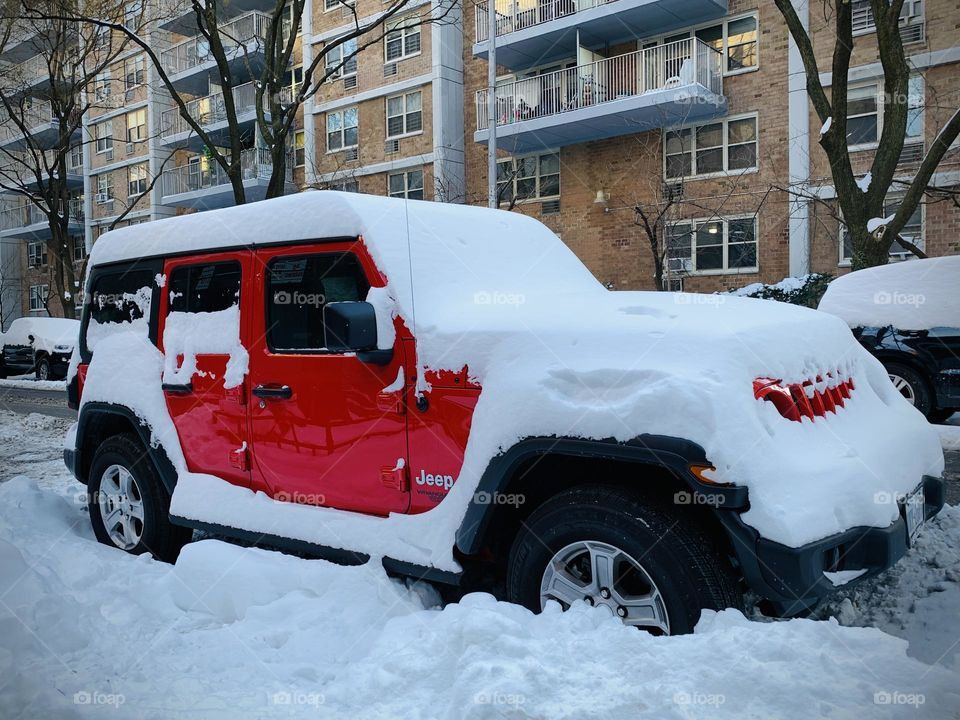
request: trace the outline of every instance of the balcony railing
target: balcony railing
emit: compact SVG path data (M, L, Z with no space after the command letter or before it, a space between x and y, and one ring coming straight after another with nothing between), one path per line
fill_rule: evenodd
M188 112L193 119L203 126L207 126L228 120L227 116L223 92L213 94L192 100L186 104ZM251 82L233 88L232 93L237 116L253 112L255 108L256 98L256 90L255 83ZM162 118L162 137L167 137L190 131L192 129L185 119L180 116L178 107L163 111ZM265 95L264 102L266 108L267 99Z
M47 224L49 220L45 212L32 203L29 203L0 211L0 230L14 230L40 224ZM81 222L84 220L84 206L83 197L75 197L70 199L69 206L69 221Z
M21 119L28 130L56 122L51 102L47 101L35 101L31 105L24 107L22 111L16 109L17 117ZM4 117L0 117L0 143L16 138L23 138L23 133L18 125L11 119L4 114Z
M235 53L241 53L263 47L270 20L269 16L256 10L238 17L219 26L220 38L228 57ZM173 46L161 53L161 63L168 74L174 75L198 66L213 59L207 38L200 36L196 36Z
M214 188L220 186L230 186L230 180L227 174L215 160L210 160L192 163L163 171L162 194L168 196ZM265 148L251 148L241 152L241 171L243 181L260 178L267 179L271 176L273 167L269 150ZM292 181L292 170L288 162L286 168L287 181Z
M49 77L50 73L47 57L40 55L35 55L26 61L17 65L12 69L13 81L21 83L25 86L29 86Z
M719 52L697 39L689 38L675 42L537 76L505 83L496 87L497 125L506 125L594 106L659 90L678 88L698 84L718 95L722 94L721 56ZM477 130L488 129L487 89L476 92Z
M496 36L499 37L512 32L578 13L591 8L608 4L617 0L501 0L495 1L496 15ZM486 42L489 34L489 23L487 5L484 1L475 5L475 34L476 42Z

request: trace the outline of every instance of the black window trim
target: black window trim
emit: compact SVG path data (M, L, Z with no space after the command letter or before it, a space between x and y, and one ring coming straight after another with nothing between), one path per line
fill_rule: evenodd
M240 305L242 296L244 279L243 270L243 264L239 258L230 258L232 259L215 260L203 262L189 262L177 265L170 269L168 278L164 289L169 291L172 286L172 282L173 274L182 269L197 267L229 265L236 265L240 275L240 285L236 305ZM173 304L168 294L167 301L167 315L174 311L171 309ZM194 314L197 312L209 312L205 311L178 310L175 312L182 312L188 314Z

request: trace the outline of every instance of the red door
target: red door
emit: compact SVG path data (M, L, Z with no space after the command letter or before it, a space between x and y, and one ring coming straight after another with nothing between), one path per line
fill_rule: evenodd
M250 342L250 436L252 440L254 486L282 500L340 508L374 514L406 511L410 502L406 467L407 445L402 342L397 339L391 361L381 366L362 361L354 354L332 354L323 349L322 307L329 302L365 301L370 284L383 286L382 279L359 241L261 249L255 253L257 303Z
M225 252L201 256L168 260L163 268L166 280L160 303L160 347L167 356L163 387L168 409L179 436L189 471L218 476L234 484L249 486L250 476L245 442L247 437L247 390L244 377L238 386L227 389L227 369L230 339L238 341L243 335L241 324L247 321L252 300L251 268L252 254L248 252Z

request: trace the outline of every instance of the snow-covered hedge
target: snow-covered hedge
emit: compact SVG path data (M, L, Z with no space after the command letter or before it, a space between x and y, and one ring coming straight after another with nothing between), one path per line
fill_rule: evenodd
M775 284L754 283L741 288L727 291L731 294L739 296L774 300L807 307L816 308L828 285L834 279L832 275L821 273L812 273L799 277L788 277Z

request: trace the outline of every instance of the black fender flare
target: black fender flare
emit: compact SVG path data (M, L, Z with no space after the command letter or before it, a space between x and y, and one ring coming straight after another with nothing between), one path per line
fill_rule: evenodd
M666 469L688 486L691 492L720 494L722 510L742 510L748 507L747 488L742 486L724 486L703 484L690 470L689 465L711 465L704 450L697 444L685 439L669 436L645 434L624 443L614 439L592 440L577 438L533 437L522 440L491 460L481 477L456 534L456 548L465 555L473 555L479 552L496 508L494 504L483 501L495 494L504 492L520 464L536 456L556 455L574 457L626 461L642 466L653 466Z
M89 466L97 449L88 438L88 433L93 423L105 416L112 416L124 419L136 431L149 459L158 473L168 493L172 495L177 479L177 473L165 450L159 445L151 446L151 428L130 409L121 405L96 401L83 404L78 415L74 464L79 481L86 483L87 477L80 477L81 469Z

